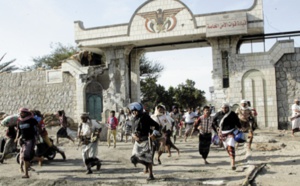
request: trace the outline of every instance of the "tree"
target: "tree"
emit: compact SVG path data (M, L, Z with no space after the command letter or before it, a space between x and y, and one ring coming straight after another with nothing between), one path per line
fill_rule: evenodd
M175 101L181 106L185 108L190 107L195 108L199 106L201 107L202 106L206 103L206 99L204 96L205 92L197 89L193 86L195 86L195 82L191 80L187 79L185 84L180 84L175 90Z
M154 64L148 59L143 55L140 60L140 65L141 87L141 100L144 105L149 109L153 109L157 105L161 103L165 105L167 110L171 110L172 106L175 105L186 108L191 107L195 108L199 106L203 106L206 102L206 98L204 96L205 92L195 88L195 82L191 80L187 79L185 84L181 84L176 87L171 87L167 90L162 86L157 83L157 79L162 71L164 67L157 63Z
M180 105L176 99L175 98L175 94L176 88L175 88L171 86L170 86L167 91L168 93L167 97L165 99L165 105L168 110L171 110L173 106L175 106L176 104L176 106Z
M163 71L164 67L158 63L154 63L154 62L149 60L145 55L142 55L140 59L140 77L141 75L142 79L144 78L153 78L157 80L157 79L162 71Z
M141 101L147 109L151 109L155 107L155 101L157 98L156 90L157 88L157 80L154 78L146 78L140 82L141 84Z
M144 105L148 108L151 109L155 107L159 100L161 100L160 96L165 94L166 93L161 93L165 91L163 86L157 85L157 79L162 71L165 68L158 63L155 63L151 61L144 55L142 55L140 59L140 71L141 83L140 81L141 89L141 100Z
M61 66L62 61L77 53L78 49L77 47L71 46L65 46L60 43L54 43L56 44L51 44L50 47L52 50L53 51L49 54L44 56L38 57L33 58L34 65L30 68L35 69L36 69L40 67L52 68L56 66L56 67Z
M12 60L8 61L9 62L4 62L1 64L0 65L0 73L5 72L10 72L20 69L14 65L11 64L17 60L15 59ZM6 52L0 59L0 63L1 63L6 54Z

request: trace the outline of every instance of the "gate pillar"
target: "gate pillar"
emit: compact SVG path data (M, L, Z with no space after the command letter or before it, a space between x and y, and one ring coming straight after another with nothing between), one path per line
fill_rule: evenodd
M225 37L209 38L207 39L211 45L212 49L213 61L213 67L212 76L214 88L214 92L213 97L214 103L218 109L223 102L227 102L232 103L239 102L242 96L240 91L241 89L241 83L236 80L238 79L233 78L234 72L235 63L239 63L235 59L237 54L236 49L237 51L237 46L240 36L228 36L230 37Z

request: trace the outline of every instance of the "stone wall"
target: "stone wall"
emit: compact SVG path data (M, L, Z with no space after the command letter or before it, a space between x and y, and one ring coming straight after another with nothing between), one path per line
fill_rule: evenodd
M278 125L280 129L285 129L289 128L289 123L288 118L292 115L291 107L293 103L295 98L300 98L300 48L295 48L295 54L287 54L282 57L275 65L276 73L276 87L278 107Z
M230 51L231 47L226 48L226 39L220 40L211 40L213 51L213 68L214 66L213 75L215 92L214 93L214 104L218 110L223 102L228 102L232 105L239 104L242 99L249 100L258 113L257 120L260 128L264 128L265 127L278 129L279 114L278 113L277 104L276 83L279 79L275 77L275 64L284 56L288 54L293 55L295 50L293 40L287 40L277 41L274 45L268 52L264 52L244 54L235 54L234 51ZM226 50L230 52L228 57L229 59L229 73L230 85L227 89L222 87L222 77L223 73L221 68L220 68L222 60L221 51Z
M1 94L0 99L0 111L2 111L9 114L18 113L18 109L21 107L26 107L30 109L39 109L42 113L47 112L55 112L58 110L64 109L67 116L73 117L76 106L76 97L75 92L76 88L75 79L68 73L62 73L62 83L46 83L46 71L38 70L38 71L11 73L7 74L7 73L0 74L0 90Z

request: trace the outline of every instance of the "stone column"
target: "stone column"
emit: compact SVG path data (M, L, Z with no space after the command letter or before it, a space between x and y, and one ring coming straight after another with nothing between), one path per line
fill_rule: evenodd
M131 80L131 102L140 102L141 91L140 90L140 59L141 57L145 52L146 51L139 49L135 50L134 49L131 53L130 59L131 59Z
M75 112L75 116L74 116L76 121L80 121L80 114L85 111L85 96L86 96L84 91L88 80L88 75L89 67L83 67L75 60L67 60L66 62L62 63L62 71L71 73L72 75L76 80L76 107L74 108Z
M107 95L106 105L104 105L105 108L109 110L113 109L117 111L122 108L126 107L130 101L129 98L130 97L129 92L129 84L130 84L128 64L129 64L129 55L131 51L134 46L130 45L129 46L117 47L113 47L101 49L104 51L106 58L106 63L108 68L110 84L108 90L105 90L105 94Z
M131 79L130 73L132 72L128 71L131 69L129 68L130 62L130 55L134 46L132 45L128 46L126 46L124 50L124 54L125 58L121 60L120 64L121 74L121 89L124 94L122 94L122 99L126 101L124 103L125 105L123 106L127 106L130 102L130 85Z
M232 103L236 102L236 99L233 99L231 95L229 95L233 92L231 90L234 84L235 85L236 85L236 81L237 80L232 77L234 73L232 69L232 60L235 58L236 54L236 49L239 38L238 36L230 36L230 37L208 38L208 40L210 43L212 48L213 62L213 70L212 74L214 89L214 105L215 103L217 110L223 102L227 102ZM223 88L223 72L224 74L222 67L222 52L224 52L225 51L229 52L228 53L228 61L229 83L229 87L227 88ZM241 95L238 95L239 99L241 98ZM239 85L239 86L241 90L241 85Z

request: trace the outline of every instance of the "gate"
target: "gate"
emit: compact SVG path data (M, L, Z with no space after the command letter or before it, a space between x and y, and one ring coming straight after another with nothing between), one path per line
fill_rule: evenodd
M99 121L103 120L102 119L101 114L102 116L102 108L103 108L102 104L102 100L101 95L97 94L90 94L88 92L86 98L87 102L87 111L89 114L91 119L95 119Z
M103 105L102 91L103 89L100 83L95 80L94 80L87 85L86 90L86 112L88 112L90 116L91 119L95 119L99 121L103 120L102 119Z

